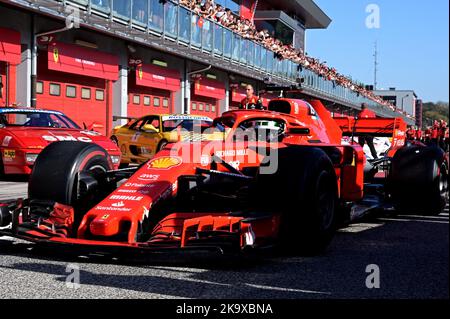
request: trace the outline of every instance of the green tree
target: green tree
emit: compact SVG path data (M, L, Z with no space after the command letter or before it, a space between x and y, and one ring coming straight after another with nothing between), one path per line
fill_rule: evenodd
M428 102L423 104L423 125L424 127L429 126L433 124L434 120L444 120L448 122L449 122L449 103L447 102L440 102L434 103L432 102Z

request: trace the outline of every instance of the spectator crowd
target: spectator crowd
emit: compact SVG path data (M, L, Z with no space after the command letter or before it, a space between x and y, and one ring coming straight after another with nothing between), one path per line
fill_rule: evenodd
M394 111L399 111L389 102L376 95L371 91L366 89L363 84L357 84L349 78L337 72L335 68L330 67L316 59L310 57L301 49L297 49L290 45L283 44L279 39L275 39L266 29L258 31L255 25L251 20L242 18L234 14L230 9L226 8L219 4L215 4L213 0L179 0L180 4L193 12L203 18L213 20L239 34L244 38L257 42L269 50L273 51L278 59L282 60L285 59L291 60L299 65L299 70L306 68L316 73L320 76L330 81L335 85L339 85L349 89L378 103ZM403 115L407 115L404 111Z

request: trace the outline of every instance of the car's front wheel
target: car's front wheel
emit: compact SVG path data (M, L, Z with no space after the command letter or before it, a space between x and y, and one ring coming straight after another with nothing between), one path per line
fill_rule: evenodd
M281 246L291 251L307 255L321 254L329 244L336 230L337 214L337 181L334 169L330 159L322 149L308 147L290 147L277 150L279 155L271 160L278 160L278 170L273 174L264 174L260 173L257 177L255 199L261 209L282 213L279 230L279 242Z
M28 192L30 200L38 200L56 202L74 207L76 216L76 222L80 220L84 214L114 189L114 185L106 179L106 172L113 169L113 164L107 152L100 145L80 142L55 142L46 147L40 154L35 163L29 182Z

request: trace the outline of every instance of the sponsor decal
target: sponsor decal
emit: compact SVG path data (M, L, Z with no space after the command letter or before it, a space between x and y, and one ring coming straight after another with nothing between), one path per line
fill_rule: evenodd
M159 179L160 175L148 174L143 174L139 176L138 179L144 181L151 181L149 182L157 181ZM135 184L138 185L142 185L140 184ZM140 187L138 186L134 186L135 187ZM130 186L130 187L134 187L132 186Z
M12 136L5 136L2 143L2 146L5 147L9 146L10 143L12 139Z
M167 170L177 166L181 165L182 161L181 158L177 157L169 156L163 156L150 161L147 165L149 169L154 169Z
M396 131L395 135L399 137L401 137L405 136L405 132L401 130L396 130Z
M151 189L139 189L138 191L137 189L137 193L144 195L149 195L151 193Z
M135 194L136 193L144 195L146 195L150 194L151 190L152 190L153 185L151 185L152 187L142 188L135 190L137 189L119 189L118 192L121 193Z
M201 165L204 166L208 166L210 163L210 156L206 155L202 155L200 161Z
M54 47L56 48L53 48L53 58L55 63L58 63L59 61L59 52L58 48Z
M11 150L5 149L3 153L4 153L4 158L7 159L11 159L9 160L15 159L16 155L16 154L15 150Z
M163 121L172 120L190 120L205 121L212 122L212 119L208 117L184 115L169 115L167 116L163 116L162 119Z
M76 58L75 57L75 62L86 65L95 66L96 64L95 62L87 60Z
M243 156L248 155L248 150L246 149L242 149L238 150L234 150L216 151L215 154L216 156L221 158L226 157L239 156Z
M138 76L141 81L143 78L143 70L141 66L138 70Z
M148 189L155 187L155 185L153 184L149 184L131 183L125 183L124 186L127 187L145 188L149 188ZM155 181L159 179L159 175L150 175ZM119 192L121 190L120 188Z
M114 200L118 200L135 201L139 201L143 199L145 197L141 196L135 196L117 195L113 195L109 197L109 199ZM115 207L122 207L120 206L114 206L114 204L112 205ZM123 205L123 202L120 202L116 204L118 204L122 203Z
M97 132L93 131L82 131L79 133L84 134L90 136L100 136L101 134Z
M125 205L123 201L121 201L116 203L115 203L110 206L114 207L124 207Z
M102 206L98 206L94 209L102 211L115 211L126 212L130 212L131 210L131 208L124 208L116 207Z
M154 73L153 78L155 79L164 81L165 80L167 79L163 76L155 75Z
M71 135L64 136L54 135L43 135L42 137L45 141L49 142L66 141L78 141L82 142L91 143L92 141L93 140L87 137L81 137L83 136L77 137L77 138Z

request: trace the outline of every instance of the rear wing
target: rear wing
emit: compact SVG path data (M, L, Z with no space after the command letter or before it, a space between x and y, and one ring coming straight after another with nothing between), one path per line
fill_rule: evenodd
M344 136L359 136L370 135L376 137L387 137L392 138L392 147L401 147L405 144L407 124L402 118L366 118L344 117L335 117L334 119L342 131Z
M113 116L113 121L121 120L123 119L128 121L129 122L133 120L137 119L137 117L119 116Z

